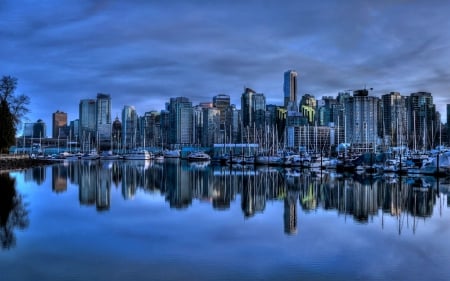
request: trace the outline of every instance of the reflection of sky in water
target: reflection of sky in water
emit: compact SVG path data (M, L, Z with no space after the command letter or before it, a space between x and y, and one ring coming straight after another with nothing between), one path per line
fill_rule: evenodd
M157 189L145 189L135 182L129 183L136 189L131 197L125 199L122 184L132 177L139 178L149 186L155 186L150 177L146 181L130 167L120 167L130 175L122 175L117 186L112 182L109 186L109 209L97 210L96 201L86 204L80 203L80 184L76 181L87 180L87 173L77 179L76 173L69 171L65 192L57 192L52 187L54 170L47 166L45 178L39 185L24 172L14 173L18 191L24 195L29 209L30 226L22 231L16 231L17 245L12 250L0 252L0 268L3 280L125 280L347 280L450 280L450 271L447 265L450 258L450 246L446 242L450 234L449 223L450 212L447 206L447 195L434 193L431 216L419 217L405 211L398 216L382 211L380 207L370 214L366 222L358 222L351 213L340 211L334 208L325 209L321 200L317 200L315 208L305 211L296 200L296 232L291 235L285 234L285 194L269 194L263 210L248 217L244 216L242 201L249 193L242 194L243 178L233 182L237 175L226 179L237 187L228 209L214 209L212 201L204 194L223 183L215 180L211 169L191 170L185 167L171 176L180 178L181 190L193 183L207 185L201 190L190 192L198 197L190 199L187 206L170 208L168 193L177 196L183 193L169 187L164 191ZM269 185L280 184L265 177L261 188L273 191ZM298 186L314 186L314 180L307 179ZM107 174L95 169L89 171L103 177ZM153 179L159 172L154 165L146 171L154 171ZM349 184L356 190L355 181L350 180ZM382 184L378 188L377 195L381 196ZM300 189L297 194L303 196ZM335 189L339 184L333 183Z

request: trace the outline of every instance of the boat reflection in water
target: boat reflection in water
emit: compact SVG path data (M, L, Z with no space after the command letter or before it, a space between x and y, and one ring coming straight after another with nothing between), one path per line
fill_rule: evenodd
M160 194L172 209L187 209L194 201L209 202L215 210L228 210L234 200L239 200L243 217L248 218L264 213L268 201L284 201L284 233L289 234L297 233L299 209L306 214L312 214L318 210L335 212L345 219L351 218L358 223L370 223L374 217L379 217L384 228L384 216L398 218L398 234L402 232L404 227L416 230L416 218L427 218L433 215L433 210L439 195L448 193L448 185L441 183L434 177L402 177L391 174L379 177L351 176L333 173L312 173L307 168L303 170L235 165L231 167L188 162L180 159L167 159L163 162L145 161L72 161L52 166L52 191L60 193L67 189L67 182L73 183L79 187L79 201L81 205L95 206L98 211L105 211L111 209L111 186L121 189L122 199L127 200L134 198L138 191ZM25 179L32 179L39 183L46 179L41 166L26 172ZM415 223L404 225L405 217L410 219Z

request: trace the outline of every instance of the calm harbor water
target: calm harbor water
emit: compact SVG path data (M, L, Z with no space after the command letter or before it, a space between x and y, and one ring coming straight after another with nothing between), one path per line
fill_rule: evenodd
M272 280L450 280L450 216L449 179L428 177L383 175L375 177L329 173L316 174L306 170L282 169L266 167L221 167L168 159L161 163L137 161L73 161L0 175L0 264L1 280Z

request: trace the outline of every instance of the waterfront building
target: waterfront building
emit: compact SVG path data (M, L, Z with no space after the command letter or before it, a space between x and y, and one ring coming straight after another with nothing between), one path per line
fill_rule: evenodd
M241 111L237 109L235 105L233 104L226 109L225 114L225 132L226 138L225 142L237 143L242 142L241 121Z
M220 118L221 130L224 130L225 125L226 121L226 114L225 114L227 110L230 106L230 95L220 94L213 97L213 107L219 109L220 113Z
M97 118L96 113L97 108L96 107L96 99L84 99L80 101L79 108L79 134L81 141L83 151L86 150L89 145L92 144L96 136L96 122Z
M125 149L129 149L137 147L138 125L138 117L134 106L125 105L122 111L122 147Z
M383 143L389 146L399 146L406 145L408 142L407 135L408 123L406 103L406 97L402 96L397 92L391 92L388 94L382 95L382 135L384 139Z
M310 125L314 125L315 123L316 113L316 109L317 103L315 97L311 95L307 94L306 94L304 95L303 95L301 100L300 103L300 112L307 118Z
M249 88L245 88L243 93L241 97L241 103L242 123L244 128L247 127L252 127L254 122L253 117L253 97L256 93L255 91Z
M297 96L298 86L297 82L297 78L298 74L295 70L289 70L285 72L284 73L284 83L283 87L284 93L284 107L289 110L294 111L298 111Z
M67 113L57 110L56 112L52 114L52 137L55 138L60 138L58 137L64 138L68 136L67 131Z
M112 121L111 120L111 99L110 94L98 93L96 103L96 132L98 137L98 141L100 144L103 143L110 144L111 138Z
M176 145L189 145L193 143L193 113L192 102L188 98L184 97L177 97L175 98L171 98L168 108L170 113L169 118L169 143Z
M221 114L220 109L216 108L204 108L203 111L203 120L202 141L202 145L206 147L212 147L216 143L224 143L224 139L221 138L220 130Z
M447 145L450 146L450 104L447 104L446 109L447 113L446 111L447 119L446 123L447 129Z
M227 127L226 124L226 112L230 106L230 95L220 94L213 97L213 107L214 107L220 110L220 134L221 134L220 138L222 142L225 140L225 136L230 133L225 131Z
M203 128L203 120L204 116L203 113L203 109L210 108L209 106L205 107L200 104L198 105L193 107L193 130L192 134L193 138L193 143L195 144L199 144L202 142Z
M335 122L333 118L333 105L335 105L338 103L337 99L330 96L325 96L321 98L323 99L317 101L317 125L322 126L329 126L330 123Z
M117 115L113 123L112 124L112 146L114 150L119 149L121 148L122 132L122 124Z
M170 118L170 113L167 109L165 110L161 110L160 113L160 127L161 145L162 147L167 148L169 145L169 136Z
M161 133L160 126L160 113L156 111L152 111L148 112L145 112L143 117L142 115L141 120L140 127L141 127L143 131L142 133L145 139L146 146L156 146L160 147L162 145L161 140L160 131Z
M75 142L78 142L79 140L79 119L75 119L75 120L70 121L69 130L69 139L70 139Z
M258 128L263 128L266 124L266 99L264 94L260 93L257 93L253 95L252 103L253 103L252 107L253 111L252 112L253 118L252 118L257 129Z
M410 137L409 146L416 150L420 149L425 150L432 148L432 140L434 139L436 111L431 93L427 92L417 92L412 94L408 97L407 102L409 133Z
M355 90L352 97L347 98L344 103L345 119L345 143L351 144L353 149L360 152L373 150L377 144L378 132L378 122L379 104L380 106L379 98L368 95L368 90L364 89L362 90Z
M38 119L37 122L31 123L24 123L23 133L23 137L26 138L37 138L37 139L46 137L46 126L45 122L41 119Z

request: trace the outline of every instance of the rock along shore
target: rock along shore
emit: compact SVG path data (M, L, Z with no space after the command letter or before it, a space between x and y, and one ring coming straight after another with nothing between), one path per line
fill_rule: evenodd
M27 155L17 155L1 154L0 157L0 172L7 172L15 170L19 170L37 166L47 165L52 163L53 162L47 160L41 159L32 159Z

